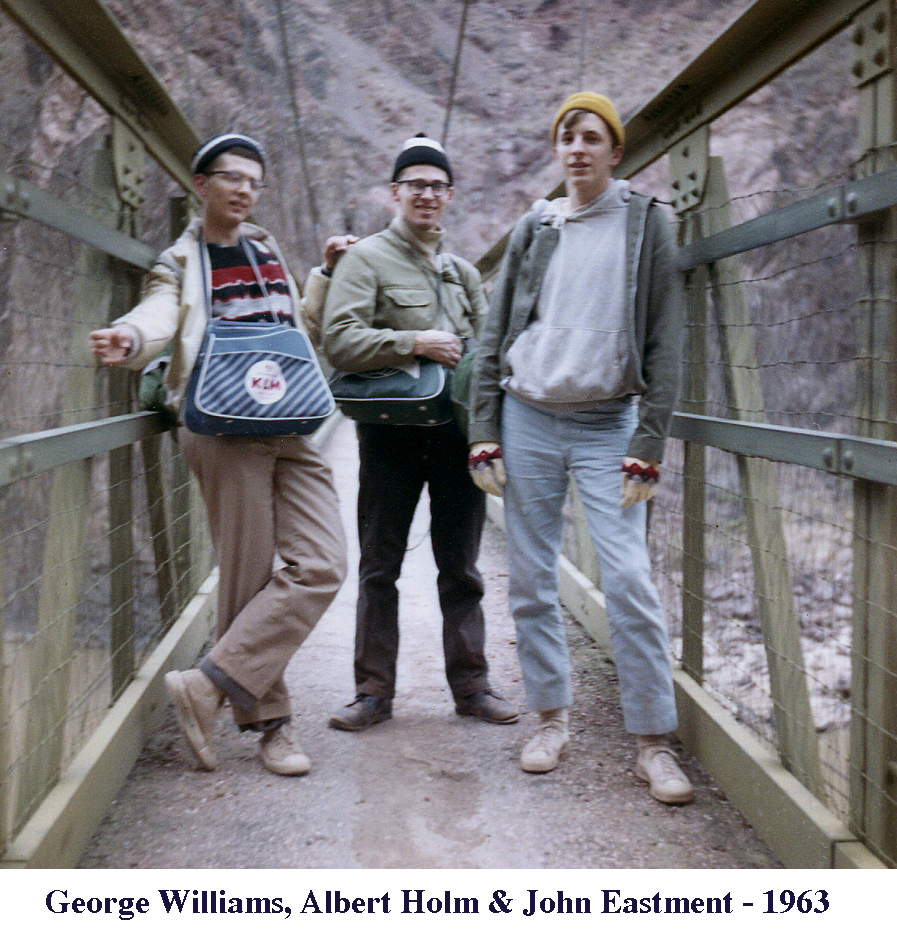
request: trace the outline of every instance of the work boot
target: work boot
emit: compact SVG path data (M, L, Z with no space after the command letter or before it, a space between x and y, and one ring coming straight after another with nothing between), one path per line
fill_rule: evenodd
M293 740L289 724L285 723L274 730L263 734L259 742L259 755L266 769L275 774L289 776L297 776L307 774L312 764L309 759L302 751L299 745Z
M329 723L330 727L347 731L362 731L375 724L391 718L391 700L362 693L357 696L354 702L343 708L339 714L330 718Z
M678 765L674 751L665 742L647 745L640 745L636 765L636 772L639 778L649 783L649 793L658 801L668 804L684 804L693 800L693 787Z
M540 712L540 720L536 733L523 749L520 760L520 765L523 770L530 773L544 773L555 769L569 740L569 736L566 707Z
M492 690L486 689L464 697L455 698L457 714L475 717L483 721L502 724L515 723L519 718L519 711Z
M218 714L224 699L224 693L200 670L192 669L183 672L171 671L165 675L164 680L171 699L175 707L177 719L190 747L205 770L212 771L217 767L217 759L210 742Z

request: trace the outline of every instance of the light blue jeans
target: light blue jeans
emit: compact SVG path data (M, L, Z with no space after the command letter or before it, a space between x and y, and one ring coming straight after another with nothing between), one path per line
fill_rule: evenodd
M646 538L646 502L623 509L619 508L621 465L636 425L637 414L632 402L615 402L599 411L556 414L541 411L504 395L501 444L507 475L504 497L509 563L509 600L517 631L518 652L529 708L540 711L572 705L572 688L568 644L558 596L558 566L563 524L562 510L571 472L575 479L599 562L611 638L619 678L625 729L634 734L664 734L677 728L668 637L658 592L652 581Z

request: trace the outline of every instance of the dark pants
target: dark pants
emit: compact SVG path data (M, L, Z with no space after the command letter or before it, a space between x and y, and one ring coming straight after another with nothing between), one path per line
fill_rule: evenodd
M360 463L358 510L360 553L355 660L356 691L389 699L394 695L399 640L397 583L407 546L408 534L424 484L428 484L431 514L431 545L438 570L437 587L443 619L443 641L447 680L456 699L488 688L484 618L480 602L485 590L476 563L485 515L485 496L472 482L466 468L467 444L455 423L436 427L358 424Z

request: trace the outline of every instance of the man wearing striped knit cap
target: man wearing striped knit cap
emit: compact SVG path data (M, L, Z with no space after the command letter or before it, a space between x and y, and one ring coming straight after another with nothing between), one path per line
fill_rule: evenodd
M311 764L290 732L291 702L283 677L288 662L330 604L345 577L345 542L330 468L308 436L236 437L198 435L179 427L180 448L200 484L219 567L217 642L195 669L169 672L164 679L188 744L203 770L215 770L218 761L213 744L214 727L226 699L239 730L259 733L259 756L268 771L283 775L305 775ZM178 414L209 316L249 321L272 316L307 332L314 345L320 338L320 318L331 269L352 237L331 238L324 250L324 266L311 272L302 298L273 236L248 220L265 185L266 158L260 143L245 135L232 133L216 136L199 147L192 161L193 184L203 206L175 244L162 253L150 272L140 304L110 326L91 335L91 347L102 364L142 369L171 343L171 359L165 378L168 406Z

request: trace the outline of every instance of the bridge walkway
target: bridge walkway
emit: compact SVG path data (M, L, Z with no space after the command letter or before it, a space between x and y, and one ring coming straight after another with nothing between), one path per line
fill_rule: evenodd
M150 740L80 862L79 868L200 869L430 869L777 868L775 858L705 773L684 753L683 764L696 785L695 803L679 809L655 803L632 771L632 741L623 729L613 668L583 629L570 619L576 702L571 715L572 743L558 770L542 777L523 774L517 764L520 748L534 726L534 716L525 714L517 725L494 726L457 716L444 678L433 560L427 537L427 513L422 500L400 584L403 628L394 718L361 734L329 730L326 717L353 698L351 671L356 583L352 573L330 610L289 666L287 681L293 691L298 735L314 764L307 778L279 778L266 772L256 756L254 735L240 735L225 721L217 741L220 765L214 774L196 771L170 712ZM488 652L494 687L522 706L524 702L506 596L503 533L491 524L484 537L481 564L487 585ZM351 554L350 572L357 568L354 516L357 458L353 425L344 421L326 445L336 473Z

